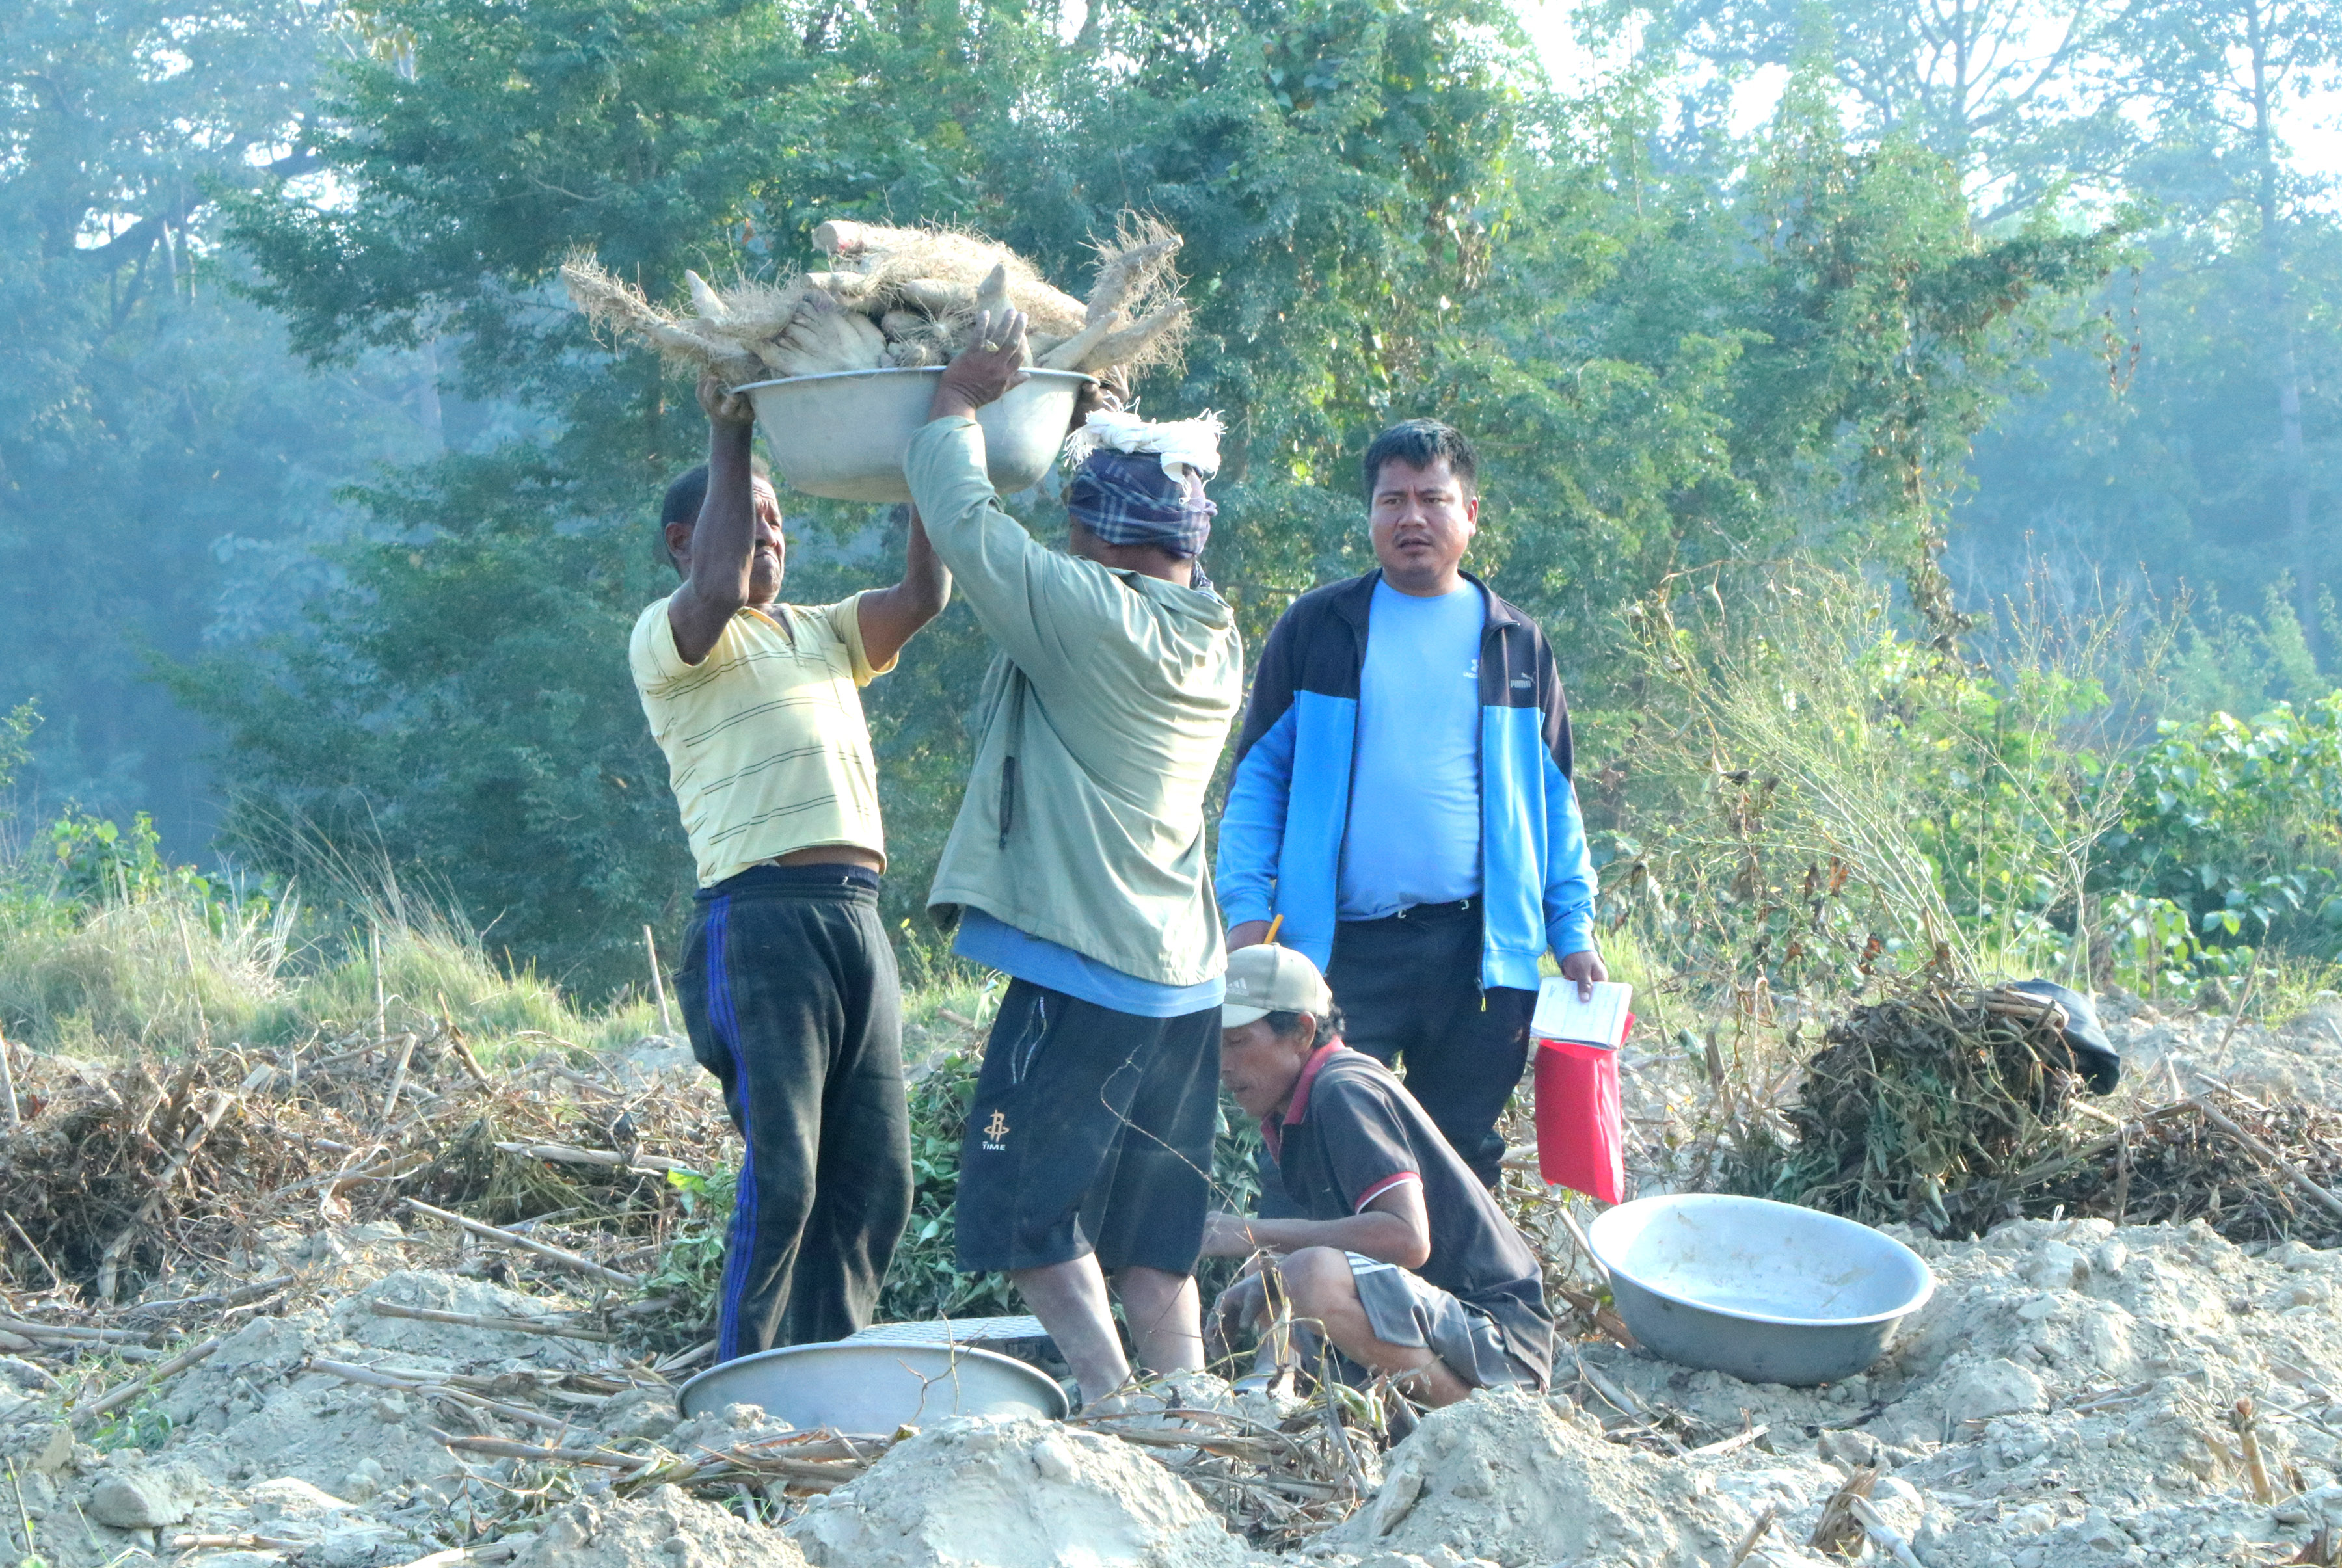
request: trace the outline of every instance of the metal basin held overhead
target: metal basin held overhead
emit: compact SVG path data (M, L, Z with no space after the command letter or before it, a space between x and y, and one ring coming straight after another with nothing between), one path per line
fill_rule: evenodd
M1604 1212L1588 1229L1590 1246L1610 1274L1616 1305L1629 1329L1653 1353L1682 1365L1720 1371L1746 1381L1803 1385L1838 1381L1862 1373L1890 1348L1899 1324L1928 1301L1936 1283L1927 1263L1900 1242L1853 1221L1769 1200L1715 1194L1676 1194L1637 1200Z
M846 1433L885 1433L957 1415L1035 1415L1062 1419L1070 1410L1063 1390L1045 1373L1008 1356L963 1344L838 1342L780 1348L741 1357L693 1377L679 1392L679 1403L686 1417L747 1403L801 1431L826 1427Z
M925 423L941 367L856 371L753 383L735 389L751 397L776 474L793 488L813 495L858 502L896 503L912 499L902 466L910 439ZM988 474L996 491L1006 494L1038 484L1061 451L1079 388L1096 379L1077 372L1034 369L1026 381L976 414L984 433Z

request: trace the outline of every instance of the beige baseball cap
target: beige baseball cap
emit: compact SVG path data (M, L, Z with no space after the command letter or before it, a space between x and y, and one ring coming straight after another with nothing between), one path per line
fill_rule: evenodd
M1276 1011L1324 1014L1331 1004L1330 989L1317 968L1306 956L1289 947L1263 944L1238 949L1230 954L1226 974L1226 994L1222 1010L1224 1027L1241 1027Z

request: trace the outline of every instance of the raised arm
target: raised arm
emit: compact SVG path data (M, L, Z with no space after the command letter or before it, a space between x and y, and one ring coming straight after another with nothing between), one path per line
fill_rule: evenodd
M905 471L936 552L950 568L956 588L993 641L1031 678L1044 683L1089 652L1125 594L1093 564L1076 561L1039 543L1002 507L986 473L984 435L972 413L1023 380L1023 317L1012 312L1006 327L994 329L988 316L979 317L979 331L995 330L994 348L966 348L946 369L934 396L930 422L912 438Z
M689 574L669 602L668 613L678 655L696 665L706 656L736 614L749 602L760 524L756 513L751 462L755 413L748 398L726 391L713 372L702 375L697 397L709 420L708 484L698 518L689 535Z
M941 612L949 600L952 575L932 547L916 505L911 510L905 573L901 581L893 586L863 594L857 600L859 624L868 663L876 669L888 665L909 638Z

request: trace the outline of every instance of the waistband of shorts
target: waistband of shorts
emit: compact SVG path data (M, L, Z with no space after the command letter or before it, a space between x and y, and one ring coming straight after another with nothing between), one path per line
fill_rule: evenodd
M1341 929L1376 930L1402 929L1408 926L1479 917L1483 907L1483 895L1474 895L1463 900L1408 906L1392 914L1373 919L1338 921Z
M718 897L749 894L767 894L784 896L876 899L882 884L879 874L866 866L842 863L791 865L757 864L697 891L695 900L705 903Z

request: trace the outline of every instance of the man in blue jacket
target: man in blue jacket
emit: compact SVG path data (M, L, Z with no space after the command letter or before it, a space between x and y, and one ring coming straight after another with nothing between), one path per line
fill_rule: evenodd
M1271 630L1255 674L1219 838L1216 888L1233 949L1261 942L1280 915L1279 939L1319 964L1349 1022L1348 1044L1403 1070L1407 1088L1472 1171L1494 1187L1506 1144L1494 1127L1524 1070L1542 955L1550 949L1581 990L1608 977L1592 936L1595 884L1571 779L1571 730L1554 657L1537 624L1459 569L1476 526L1476 457L1463 434L1436 421L1411 420L1383 433L1363 461L1377 570L1302 594Z

